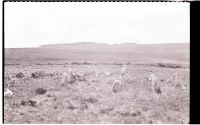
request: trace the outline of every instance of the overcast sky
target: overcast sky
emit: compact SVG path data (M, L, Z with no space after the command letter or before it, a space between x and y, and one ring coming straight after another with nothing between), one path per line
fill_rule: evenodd
M114 43L161 43L170 43L189 42L190 38L189 33L190 33L189 16L189 3L181 3L169 2L167 3L161 2L93 2L22 2L5 2L5 48L30 47L40 46L38 45L74 42L100 42L113 44Z

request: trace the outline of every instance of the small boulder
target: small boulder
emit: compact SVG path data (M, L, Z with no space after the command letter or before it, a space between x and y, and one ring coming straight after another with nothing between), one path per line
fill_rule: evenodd
M110 76L112 74L109 72L105 72L103 73L107 76Z
M122 84L120 80L116 80L115 79L114 84L112 88L112 90L115 94L116 93L121 91L121 84Z
M9 89L5 89L4 96L7 97L12 97L13 96L13 92Z

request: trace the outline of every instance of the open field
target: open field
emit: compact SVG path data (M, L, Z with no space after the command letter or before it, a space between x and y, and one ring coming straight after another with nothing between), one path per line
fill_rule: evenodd
M171 44L149 45L127 44L117 45L93 44L89 43L87 44L50 45L37 48L9 49L5 49L5 67L4 88L9 88L14 94L10 97L4 97L4 122L7 123L189 123L189 88L190 84L189 53L189 44ZM69 84L62 82L63 72L67 72L70 67L75 74L81 74L85 78ZM151 91L151 83L148 79L150 72L157 74L159 79L158 81L161 91L160 95ZM112 91L113 81L119 77L122 68L125 63L127 66L122 82L117 93ZM178 76L175 81L174 76Z

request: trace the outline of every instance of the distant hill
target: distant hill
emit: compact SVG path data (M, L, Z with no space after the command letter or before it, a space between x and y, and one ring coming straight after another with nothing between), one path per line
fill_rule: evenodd
M115 45L119 45L117 46L122 45L134 45L137 43L127 43L113 44L102 43L92 42L76 42L72 43L68 43L54 44L42 45L39 47L58 47L73 46L105 46L108 45L106 46Z
M14 62L18 63L25 62L35 63L42 62L53 62L58 63L58 62L62 63L71 62L85 62L83 61L92 62L121 62L140 63L144 63L159 62L164 60L166 62L176 62L189 63L189 53L190 49L189 47L190 43L178 43L156 44L137 44L133 43L113 44L114 45L104 43L86 42L81 42L77 43L69 43L57 44L45 45L35 48L15 48L5 49L5 62L8 63Z
M160 50L162 51L169 50L174 49L172 50L181 49L185 49L189 47L189 43L175 43L157 44L142 44L130 43L112 44L103 43L89 42L78 42L74 43L69 43L55 44L43 45L38 48L51 48L53 49L60 48L72 50L77 50L84 51L82 50L95 51L102 51L100 50L107 51L126 51L139 50L143 51L148 50L156 51L154 49Z
M43 45L39 47L59 47L72 46L89 46L102 45L108 45L110 44L103 43L89 42L77 42L73 43L67 43L57 44L53 44Z

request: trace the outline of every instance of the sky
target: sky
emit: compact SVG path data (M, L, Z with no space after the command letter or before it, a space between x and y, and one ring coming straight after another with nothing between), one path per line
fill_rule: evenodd
M41 45L65 43L82 42L94 42L114 44L121 43L155 44L158 43L181 43L185 42L189 43L190 37L190 26L189 3L181 2L142 2L5 2L5 23L4 27L5 41L5 48L13 48L36 47Z

